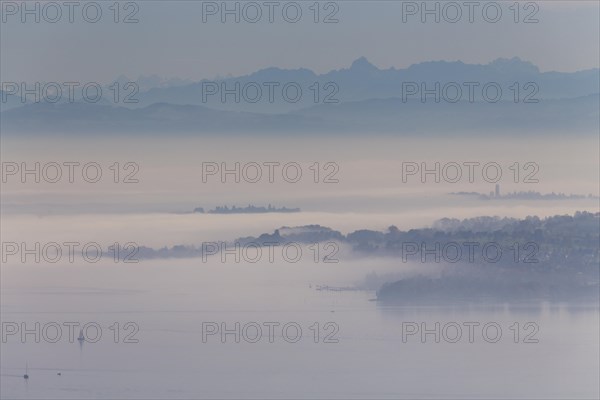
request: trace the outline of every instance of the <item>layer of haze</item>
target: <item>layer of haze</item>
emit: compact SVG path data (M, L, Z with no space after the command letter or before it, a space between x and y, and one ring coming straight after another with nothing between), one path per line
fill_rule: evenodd
M74 183L68 183L66 166L60 183L34 183L31 174L23 184L19 175L7 176L2 192L2 232L4 240L43 239L95 239L105 243L117 240L156 246L198 243L205 240L229 240L242 236L270 232L282 226L321 224L346 233L361 228L383 230L393 224L404 230L425 226L442 217L463 218L485 215L520 217L531 215L545 216L583 211L598 212L598 199L550 200L484 200L447 194L460 191L490 193L496 186L486 180L478 166L470 184L467 167L462 167L463 177L456 183L445 182L442 174L438 184L430 173L423 184L420 174L407 176L405 184L402 179L402 162L426 163L427 168L452 162L499 163L503 175L499 182L501 193L530 190L542 193L599 194L598 138L582 137L571 139L518 138L496 139L456 138L452 139L372 137L368 138L261 138L227 137L159 139L155 138L117 140L110 138L24 139L3 141L2 162L25 162L29 169L37 162L97 162L102 167L103 177L99 183L86 183L77 169ZM220 174L207 177L207 183L202 182L202 162L226 163L228 169L251 162L299 163L303 177L296 183L285 182L280 167L275 169L274 183L268 183L268 167L262 167L263 177L258 183L251 183L227 174L223 184ZM219 215L190 214L196 206L209 210L222 205L244 207L250 205L302 208L302 213L286 213ZM136 176L140 183L114 183L110 166L115 162L134 162L140 166ZM523 168L527 162L535 163L540 168L533 176L539 183L523 183L524 177L533 170ZM340 169L330 177L339 183L323 183L324 177L334 169L323 169L327 162L334 162ZM514 169L509 169L515 162L519 162L519 183L514 182ZM320 175L316 184L313 164L319 162ZM448 175L456 173L449 168Z

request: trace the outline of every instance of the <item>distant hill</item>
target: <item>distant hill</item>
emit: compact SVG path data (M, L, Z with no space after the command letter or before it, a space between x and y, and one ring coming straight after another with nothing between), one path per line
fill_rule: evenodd
M61 132L82 134L101 133L143 133L166 134L175 132L193 134L221 132L257 132L277 134L290 133L321 133L325 132L350 133L379 132L402 135L414 133L425 134L473 133L478 134L520 132L563 133L590 132L596 134L599 128L600 98L597 94L573 99L546 100L533 104L507 102L489 103L425 103L415 100L405 102L398 98L351 102L333 105L320 105L292 112L279 114L265 114L214 110L203 106L191 105L184 106L162 103L136 109L97 104L80 103L64 104L30 104L2 112L1 128L4 135L27 133L42 133Z

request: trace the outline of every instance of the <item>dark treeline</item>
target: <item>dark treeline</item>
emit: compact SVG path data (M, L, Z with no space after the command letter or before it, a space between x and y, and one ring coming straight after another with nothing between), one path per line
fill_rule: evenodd
M330 228L317 225L290 228L284 227L257 237L245 237L234 240L241 245L256 244L314 243L328 241L334 241L350 245L353 251L365 254L400 257L404 262L423 262L422 252L439 248L441 262L456 258L457 247L464 253L457 262L483 265L492 263L496 266L515 267L544 270L567 270L571 272L582 272L597 271L600 264L600 213L577 212L573 216L567 215L554 216L546 218L528 217L524 219L489 217L479 217L462 220L445 218L437 221L429 228L414 229L403 231L392 225L386 231L358 230L346 235ZM154 249L142 247L139 253L141 258L192 257L202 256L202 245L194 246L175 246L170 248ZM424 262L437 262L434 255L426 255ZM473 258L469 260L469 246L464 243L476 243L470 247ZM483 249L487 244L489 255L485 258ZM495 256L498 249L502 252L502 257Z
M377 293L378 300L407 303L412 301L425 302L483 299L503 300L546 299L561 301L576 298L597 299L599 294L600 254L600 213L578 212L573 215L562 215L545 218L529 217L524 219L489 217L480 217L461 220L446 218L436 221L430 228L414 229L403 231L392 225L384 231L358 230L346 235L327 227L312 225L298 227L284 227L257 237L245 237L225 244L230 250L235 245L283 245L287 243L311 244L332 241L349 246L355 256L391 257L397 260L399 265L439 265L438 274L424 273L415 273L400 280L384 284ZM203 253L202 245L194 246L177 246L159 249L140 248L139 258L201 257Z

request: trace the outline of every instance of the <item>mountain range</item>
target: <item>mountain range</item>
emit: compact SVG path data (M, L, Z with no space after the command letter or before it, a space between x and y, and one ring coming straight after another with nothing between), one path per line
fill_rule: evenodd
M360 57L349 67L319 75L307 69L292 69L267 68L245 76L191 83L177 79L165 80L155 77L140 78L140 92L136 94L137 104L113 104L104 99L96 103L83 102L23 103L15 95L3 100L0 126L4 134L51 132L133 132L185 132L193 134L207 132L364 132L413 133L532 131L572 131L597 132L599 125L600 70L594 69L569 73L561 72L541 72L534 64L518 59L499 59L484 65L442 61L419 63L404 69L380 69ZM240 88L238 102L231 92L222 99L219 92L223 87L230 91L237 83ZM440 89L421 98L421 89L432 91L437 82ZM264 92L259 100L253 103L258 87ZM296 103L293 98L298 87L303 93ZM281 89L287 85L290 94L285 100ZM115 81L125 83L128 78L120 77ZM503 90L499 98L496 88ZM482 87L488 87L487 96ZM459 88L463 94L457 98ZM269 89L273 100L269 101Z

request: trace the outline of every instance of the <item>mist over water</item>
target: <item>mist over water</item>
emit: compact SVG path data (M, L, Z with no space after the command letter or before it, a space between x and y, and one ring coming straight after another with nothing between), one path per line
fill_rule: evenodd
M33 168L33 163L96 162L102 167L103 178L97 183L86 183L76 172L74 184L67 181L68 168L64 167L63 177L58 183L34 183L31 175L22 183L19 174L7 178L2 195L3 208L8 213L100 213L189 212L198 206L207 209L222 205L245 206L249 204L295 207L314 212L397 213L415 207L462 207L468 199L443 197L448 193L462 191L488 193L495 188L481 168L488 163L497 163L501 168L498 180L502 192L530 191L598 196L600 175L596 166L599 137L551 138L534 137L524 138L508 134L506 138L442 137L372 137L368 139L354 137L314 136L288 138L265 136L246 137L217 135L200 138L122 138L117 142L95 138L87 138L50 141L39 139L26 140L4 139L2 154L4 161L18 160ZM137 164L138 169L133 176L139 183L113 183L114 173L108 168L116 162ZM485 212L488 207L525 208L530 206L557 209L554 202L504 202L500 204L474 203ZM425 163L425 168L432 169L439 163L438 183L434 174L421 176L421 171L403 178L403 162ZM524 183L524 178L535 171L523 168L526 163L534 163L539 167L533 176L537 183ZM459 180L451 181L456 175L455 169L448 167L446 176L441 173L447 163L456 163L461 167ZM219 170L203 177L203 163L217 163ZM285 176L282 167L291 163L298 165L300 176L295 183L297 169L289 169ZM572 202L575 208L586 209L598 202ZM479 163L472 171L472 183L469 180L468 162ZM255 183L256 169L250 166L242 173L249 163L257 163L261 169ZM232 173L222 175L221 168L233 171L238 163L238 178ZM263 163L277 163L271 171ZM120 178L133 171L123 170ZM511 170L516 162L520 171ZM324 182L327 177L338 182ZM565 211L574 209L565 204Z
M273 263L221 262L218 255L210 258L143 260L136 264L60 262L55 265L16 262L14 257L2 266L2 322L25 322L29 328L36 323L93 322L102 327L103 339L95 343L68 342L66 327L60 341L35 343L33 334L23 344L11 336L2 349L2 397L17 398L405 398L562 397L595 398L598 394L598 307L591 303L570 304L546 302L411 306L388 305L373 301L381 284L417 275L438 276L447 266L404 263L390 257L362 257L342 247L337 264L315 263L309 256L294 264L277 257ZM431 226L436 220L447 217L463 219L486 215L521 218L598 211L598 199L489 201L453 196L449 192L494 190L494 186L477 176L474 183L422 182L419 175L402 183L402 161L434 162L494 161L505 169L515 162L537 162L539 184L514 183L510 176L500 184L503 192L527 190L598 195L595 139L531 141L526 145L502 140L390 138L249 139L237 138L125 141L118 146L97 140L71 140L59 143L4 141L2 160L36 160L85 162L80 153L105 166L130 160L139 164L138 183L118 186L113 183L4 184L2 234L4 242L97 242L103 245L131 242L156 249L178 245L199 246L203 242L227 241L271 232L284 226L325 225L346 234L361 229L384 231L392 224L404 230ZM339 164L338 184L316 184L310 179L294 184L286 182L202 182L202 163L217 160L236 162L295 161L307 169L316 159ZM250 204L302 208L300 213L232 214L191 213L195 207L244 206ZM215 333L204 340L205 323L225 323L227 330L255 322L265 330L256 344ZM460 325L462 338L454 343L430 333L423 342L420 332L404 338L407 323L430 328ZM279 330L270 343L264 322L296 323L303 331L300 341L289 344ZM503 329L501 339L491 343L477 330L471 344L465 323L495 323ZM125 323L136 323L138 343L122 343ZM523 343L527 323L535 324L537 343ZM358 288L351 291L315 290L320 286ZM120 343L114 343L114 322L120 323ZM25 359L32 379L21 380ZM334 343L322 342L335 328ZM424 388L423 375L436 383ZM314 342L315 323L319 324L318 344ZM515 344L515 322L520 336Z
M2 396L14 398L78 398L85 397L121 398L125 392L140 398L259 398L323 398L422 398L445 397L477 398L499 393L504 398L571 396L590 399L598 394L595 373L598 368L598 310L592 306L541 303L418 307L384 306L370 300L375 293L315 291L315 284L352 285L371 272L386 274L406 267L378 259L328 264L243 264L211 262L202 265L198 260L147 261L135 266L81 265L66 267L22 266L3 268L3 320L50 323L71 321L96 322L103 328L103 338L95 343L68 343L66 330L58 343L16 343L13 339L2 347ZM233 331L236 322L244 324L269 322L296 323L304 330L301 340L289 344L278 330L269 343L265 326L262 339L255 343L247 342L244 335L237 344L232 333L223 342L219 333L202 340L203 322L225 322ZM403 342L403 322L425 323L433 331L436 323L462 325L462 338L454 344L429 334L423 344L419 335L410 336ZM487 342L478 328L470 344L464 322L497 323L502 328L502 336L496 343ZM114 343L110 325L134 322L139 326L138 343ZM314 343L314 323L334 322L339 329L332 338L339 342L323 343L323 339L334 330L320 331L319 343ZM540 330L531 337L539 343L523 343L524 336L533 332L522 328L528 322L536 323ZM26 358L32 378L25 384L20 376ZM436 378L436 384L423 389L422 375ZM517 344L510 326L519 322L520 336ZM446 334L453 339L455 332L449 330ZM495 338L493 329L488 337Z
M36 182L30 174L22 184L20 174L8 177L2 192L3 225L2 233L6 240L67 240L77 237L81 240L102 242L129 241L152 247L199 244L203 241L229 240L273 231L283 226L322 225L347 233L361 229L385 230L392 224L404 230L430 226L436 220L447 217L463 219L486 215L521 218L533 215L541 217L585 211L598 212L598 199L482 201L476 198L448 195L460 191L487 193L495 189L479 167L473 170L473 182L469 182L466 162L497 163L503 175L499 182L502 192L529 191L599 196L600 175L596 166L598 138L508 140L465 138L338 138L329 136L301 138L228 137L162 139L148 138L143 140L123 138L119 145L99 139L82 138L63 141L4 141L3 160L34 160L27 164L78 161L81 165L91 160L102 166L103 180L88 184L75 171L74 183L68 183L66 167L59 183ZM217 215L191 213L197 206L208 210L222 205L244 207L250 205L298 208L303 212L295 213ZM463 177L455 183L448 182L441 173L422 176L418 173L402 178L403 162L427 163L425 167L433 170L436 164L459 163ZM217 173L203 177L203 163L225 163L225 168L235 171L235 165L261 164L263 176L255 184L241 175ZM135 175L137 183L114 183L110 166L114 163L136 162L140 169ZM523 170L515 183L514 171L509 169L516 162L521 166L530 161L539 166L535 183L523 183ZM294 170L284 177L281 165L295 163L300 166L302 178L292 184ZM278 162L279 166L273 169L271 183L265 162ZM331 172L336 182L323 183L323 176ZM336 163L337 170L321 170L327 162ZM314 162L319 162L320 175L315 175Z

